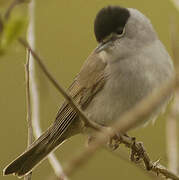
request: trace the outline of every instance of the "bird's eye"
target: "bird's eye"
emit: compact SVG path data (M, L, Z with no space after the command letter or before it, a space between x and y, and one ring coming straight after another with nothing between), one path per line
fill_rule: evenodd
M125 28L119 28L116 30L116 34L121 37L123 36L125 32Z

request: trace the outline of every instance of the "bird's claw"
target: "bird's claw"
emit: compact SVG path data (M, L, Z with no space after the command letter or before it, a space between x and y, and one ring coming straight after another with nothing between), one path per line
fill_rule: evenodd
M138 145L140 146L138 150L136 150L136 138L134 138L136 137L132 138L132 142L133 141L131 149L132 149L130 158L131 160L132 161L136 163L140 163L140 161L144 153L144 150L142 142L139 142Z
M121 143L120 140L120 136L121 135L117 134L116 135L109 139L108 144L107 144L109 148L113 151L117 149Z

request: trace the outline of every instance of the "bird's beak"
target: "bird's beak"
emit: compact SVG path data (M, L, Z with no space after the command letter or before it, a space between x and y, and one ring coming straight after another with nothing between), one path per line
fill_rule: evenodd
M102 42L96 47L95 52L98 53L102 51L107 49L108 47L112 45L112 42L110 41L105 41L107 42Z

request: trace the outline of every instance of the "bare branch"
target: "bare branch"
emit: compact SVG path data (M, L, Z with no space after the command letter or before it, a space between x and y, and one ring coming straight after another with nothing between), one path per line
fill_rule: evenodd
M30 82L31 86L30 87L32 103L32 123L35 137L38 138L42 133L42 131L40 127L40 113L39 106L40 108L39 96L36 79L35 68L34 60L30 53L29 65L30 69L29 71L30 75ZM35 41L34 24L35 24L34 20L35 0L32 0L30 4L29 5L29 14L30 18L28 30L28 40L32 47L35 48ZM64 180L69 180L63 172L62 167L60 163L57 159L54 153L50 153L52 154L49 154L48 159L54 171L56 176L59 177ZM30 52L29 49L28 51Z
M84 121L87 124L85 125L94 129L99 130L103 129L103 127L96 123L88 120L88 119L81 109L79 108L71 96L67 94L67 92L61 87L57 81L51 74L47 69L45 65L43 63L40 57L36 54L25 40L21 38L19 38L19 42L26 48L31 52L32 56L34 56L34 57L38 63L40 67L43 71L46 76L47 76L50 81L56 88L64 97L74 109Z
M136 125L137 124L142 122L139 121L143 121L144 117L148 116L159 104L163 98L167 96L172 91L174 84L173 82L166 82L166 84L161 87L155 92L151 95L147 97L137 105L131 110L123 115L118 122L114 124L111 129L107 129L109 130L102 133L97 133L96 137L97 137L94 141L94 143L86 149L79 155L77 156L69 162L67 167L64 171L68 174L72 173L75 169L81 167L79 166L86 162L95 151L108 141L109 137L114 137L117 131L118 132L125 132L127 131ZM141 157L143 160L147 169L151 170L155 172L160 173L169 178L174 179L179 179L179 177L159 164L160 163L153 163L150 159L145 150ZM137 152L141 149L137 147L140 144L136 143L136 147L134 146ZM130 145L128 146L132 149Z
M32 144L33 140L33 130L32 126L31 111L30 90L29 74L29 63L30 53L31 52L27 51L27 60L25 68L26 76L26 95L27 107L26 105L27 109L27 116L28 132L28 145L27 145L28 147ZM24 180L31 180L32 173L28 174L28 175L24 177Z
M143 173L147 176L153 179L159 180L163 179L162 177L158 176L156 176L156 173L151 172L153 171L147 171L145 170L143 165L140 163L131 163L130 159L128 157L128 153L123 150L122 152L119 148L119 151L110 151L112 155L113 155L128 163L130 165L134 165L132 166L136 167Z
M27 115L28 131L28 137L29 135L28 142L28 147L33 141L33 131L31 117L32 112L31 109L31 102L30 91L30 87L29 72L29 63L30 53L31 52L27 51L27 61L25 66L26 72L26 91L27 107Z
M130 111L123 115L124 116L120 118L120 121L116 121L117 123L111 128L100 129L102 132L97 133L96 139L93 144L86 149L78 156L71 161L65 170L65 173L69 174L73 172L76 168L80 167L94 152L104 144L106 144L109 138L109 137L113 138L116 134L116 132L125 132L143 121L144 117L148 116L160 103L163 99L165 97L172 91L174 86L174 82L167 82L155 92L151 95L147 97L137 105ZM157 173L162 173L165 177L170 178L175 180L179 180L179 177L175 175L175 174L168 170L157 162L152 162L149 157L145 150L141 144L136 142L131 144L123 139L123 143L129 143L129 147L133 150L135 150L135 153L143 152L141 156L144 162L147 169ZM72 103L73 101L71 97L63 90L57 82L47 70L41 60L38 56L31 48L26 41L25 41L21 39L19 41L27 48L29 49L34 57L37 61L44 72L47 76L53 83L55 86L64 96L75 109L76 110L77 108L75 103ZM80 116L83 117L81 114L81 110L80 112L79 109L77 110ZM86 121L90 122L89 120Z

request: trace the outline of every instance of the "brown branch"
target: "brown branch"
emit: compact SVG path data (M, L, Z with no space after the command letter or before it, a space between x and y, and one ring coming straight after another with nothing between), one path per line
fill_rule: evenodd
M143 145L141 142L135 142L132 138L124 136L121 136L120 142L124 144L129 148L131 149L131 160L137 164L140 160L141 159L143 159L143 161L147 170L150 170L158 174L162 174L164 177L169 178L176 180L179 179L179 177L173 173L163 166L159 164L159 161L153 162L150 159L150 158Z
M77 105L71 96L67 94L67 92L61 87L57 81L47 69L45 65L43 64L41 59L32 49L29 45L28 42L21 38L19 38L19 42L26 48L30 51L32 55L36 60L42 70L47 77L50 81L56 88L64 97L74 109L78 114L84 121L86 124L86 126L90 127L97 130L101 130L103 127L99 125L94 122L89 121L85 114L83 112Z
M33 130L32 126L31 109L30 92L30 88L29 75L29 64L30 52L28 49L27 55L27 59L25 67L26 83L26 99L27 115L28 132L28 138L27 147L28 147L32 144L33 140ZM15 6L25 2L27 0L14 0L10 5L5 13L4 18L7 21L9 18L13 9L15 8ZM0 34L3 30L3 22L0 16ZM32 173L29 174L24 177L24 180L31 180L32 174Z
M32 115L31 108L31 104L30 89L29 71L29 65L30 51L28 51L27 54L27 61L25 66L26 78L26 102L27 100L26 104L27 102L26 108L27 106L27 116L28 132L28 148L32 143L34 138L33 137L33 131L32 122L31 113ZM32 173L28 174L28 175L24 177L24 180L31 180Z
M26 72L26 91L27 107L27 115L28 131L28 137L29 135L28 142L28 147L33 141L33 130L31 118L32 116L31 117L32 113L31 108L31 103L30 88L30 79L29 64L30 52L28 51L27 57L27 61L25 66Z
M42 131L40 125L39 106L39 96L36 79L35 68L35 61L30 52L29 66L30 68L30 85L31 83L30 91L32 96L31 98L32 116L32 123L34 135L37 139L42 133ZM27 36L29 43L34 49L35 46L35 31L34 33L35 27L35 21L34 23L35 15L35 0L31 0L31 4L30 2L28 7L29 13L29 22ZM49 164L50 162L52 169L53 169L56 176L59 180L59 177L64 177L60 179L67 180L68 180L67 176L63 173L63 169L60 163L53 152L48 155Z
M110 151L113 156L117 157L126 162L130 165L132 165L137 168L143 173L147 176L152 179L160 180L164 179L160 176L156 176L156 173L154 173L151 171L147 171L145 170L143 165L141 164L143 163L131 163L131 161L128 157L128 153L123 150L123 152L120 148L119 150L121 151Z
M144 117L148 116L160 103L163 99L165 97L173 90L174 82L168 82L151 95L147 97L137 105L130 111L123 115L117 123L111 128L103 129L99 128L102 132L97 133L97 137L91 146L90 146L77 157L72 160L64 171L68 174L75 170L74 169L78 167L83 163L99 148L108 141L109 137L113 138L116 134L116 132L125 132L143 121ZM149 157L142 145L142 144L129 139L123 138L126 136L120 136L120 141L132 149L132 157L137 154L139 158L143 159L146 169L158 173L156 174L161 174L168 178L174 179L175 180L179 180L178 176L168 170L157 162L152 162ZM32 54L46 75L53 84L63 95L69 102L74 109L77 110L78 114L94 128L97 129L95 123L95 126L87 119L80 109L78 109L72 98L66 93L52 76L48 71L38 56L30 47L27 42L20 38L20 43L31 51Z
M157 108L160 103L163 99L165 97L172 91L174 84L173 82L167 82L155 92L151 95L147 97L142 101L136 105L133 109L126 113L117 121L116 122L112 128L107 130L102 133L97 133L96 136L97 137L94 141L94 143L77 156L71 160L68 164L67 168L65 170L66 174L71 174L74 170L88 160L93 153L103 145L107 143L109 137L114 137L116 134L116 132L126 132L137 124L142 122L153 110ZM144 162L146 169L162 174L168 178L174 179L175 180L179 180L179 177L158 163L152 162L149 157L144 148L140 147L139 143L134 143L133 146L127 141L124 144L129 143L128 147L130 147L133 151L134 149L137 154L141 154L140 153L142 148L143 151L140 158L142 158Z

